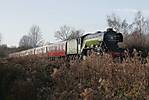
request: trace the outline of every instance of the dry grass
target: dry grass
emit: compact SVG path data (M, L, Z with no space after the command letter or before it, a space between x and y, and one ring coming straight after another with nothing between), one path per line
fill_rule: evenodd
M65 62L50 62L46 59L42 58L41 60L36 57L25 58L13 59L1 60L0 65L0 94L1 100L23 100L22 96L26 100L84 100L115 100L142 99L149 99L149 64L141 64L138 58L129 59L122 63L114 63L110 55L105 54L104 56L100 56L92 55L85 60L80 62L76 61L70 65Z

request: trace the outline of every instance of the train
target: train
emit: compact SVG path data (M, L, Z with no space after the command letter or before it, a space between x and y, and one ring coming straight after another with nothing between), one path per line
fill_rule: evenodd
M123 52L123 50L119 47L118 43L123 42L123 37L122 33L119 33L115 31L111 28L106 29L108 30L101 32L102 31L98 31L94 33L89 33L82 36L76 39L72 39L64 41L62 41L54 43L40 47L30 49L18 52L12 53L9 54L10 59L11 58L27 56L34 55L38 55L42 56L43 55L48 56L49 59L60 58L74 58L74 57L78 59L82 59L87 56L91 54L91 52L95 52L99 54L101 54L104 52L110 52L113 56L118 57L122 56Z

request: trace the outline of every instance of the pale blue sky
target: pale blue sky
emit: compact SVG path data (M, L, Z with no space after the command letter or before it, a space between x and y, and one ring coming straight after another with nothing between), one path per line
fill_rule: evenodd
M23 35L28 33L31 26L35 24L40 26L41 30L43 33L43 38L47 41L51 41L51 42L55 41L54 34L55 31L61 26L66 24L76 28L77 29L82 29L86 31L84 32L94 32L98 30L103 30L107 29L106 16L111 14L114 13L123 18L127 18L129 22L131 22L137 10L138 10L142 11L144 16L147 17L149 16L149 1L147 0L0 0L0 32L2 35L3 39L3 43L7 44L10 46L18 45L18 43L20 39Z

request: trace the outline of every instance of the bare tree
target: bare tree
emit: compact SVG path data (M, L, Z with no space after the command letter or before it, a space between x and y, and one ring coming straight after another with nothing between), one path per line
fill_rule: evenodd
M130 37L129 41L133 41L131 42L134 46L135 45L138 47L148 47L148 42L149 44L148 38L149 38L147 34L148 34L149 30L149 20L147 19L145 19L145 18L140 11L138 11L135 16L134 20L130 26L131 26L131 33L133 33L129 35L129 39ZM128 43L129 45L131 44L129 43Z
M69 26L63 25L65 26L60 27L60 29L59 30L55 32L55 38L59 40L66 40L73 39L77 38L81 36L83 32L81 30L77 30Z
M29 35L29 36L31 39L31 43L32 47L38 47L40 43L41 45L42 41L42 34L39 26L35 25L33 25L30 30Z
M134 20L131 25L131 28L132 32L136 32L136 31L140 33L141 34L145 34L149 32L149 20L147 19L145 19L145 18L140 11L138 11L135 16Z
M114 14L110 15L112 16L107 16L107 20L108 26L114 28L116 31L124 33L136 33L136 32L141 34L145 34L149 32L149 19L145 19L145 18L139 10L136 14L133 22L129 24L127 23L126 19L120 20L122 19Z
M130 48L134 48L149 47L148 45L149 43L148 39L149 37L148 35L145 35L149 33L149 19L145 19L145 18L140 11L138 11L135 16L134 19L134 21L132 23L128 24L126 20L126 19L121 20L120 17L119 17L114 14L110 15L112 16L107 16L107 20L108 26L114 28L116 31L124 33L128 33L130 34L125 34L124 37L124 43L126 47Z
M107 20L108 26L113 28L114 29L118 32L120 32L124 34L127 34L129 30L129 25L126 20L126 19L121 20L120 17L119 17L114 14L110 15L112 16L107 16Z
M46 45L48 45L53 44L49 41L47 41L43 44Z
M68 39L74 39L78 38L83 35L83 31L81 30L72 30L72 32L70 36L69 35Z
M31 43L31 39L28 35L24 35L20 40L19 45L19 47L27 48L31 48L32 47Z
M0 32L0 45L2 41L2 36Z

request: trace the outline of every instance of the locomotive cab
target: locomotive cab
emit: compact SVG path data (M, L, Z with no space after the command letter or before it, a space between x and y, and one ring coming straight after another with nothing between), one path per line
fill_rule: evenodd
M90 33L85 35L81 37L82 42L81 40L82 43L81 44L81 52L83 56L87 56L91 54L93 51L96 52L100 51L100 49L103 39L104 33L99 31L92 34L93 33Z
M110 29L106 29L108 30L104 32L97 32L92 34L88 34L84 35L81 39L81 51L82 55L86 56L91 55L89 54L93 52L92 51L96 52L98 54L102 54L102 52L108 52L117 57L119 57L123 54L123 50L121 47L120 49L118 43L123 42L123 35L120 33L115 32L117 31L113 31L113 29L109 28Z

